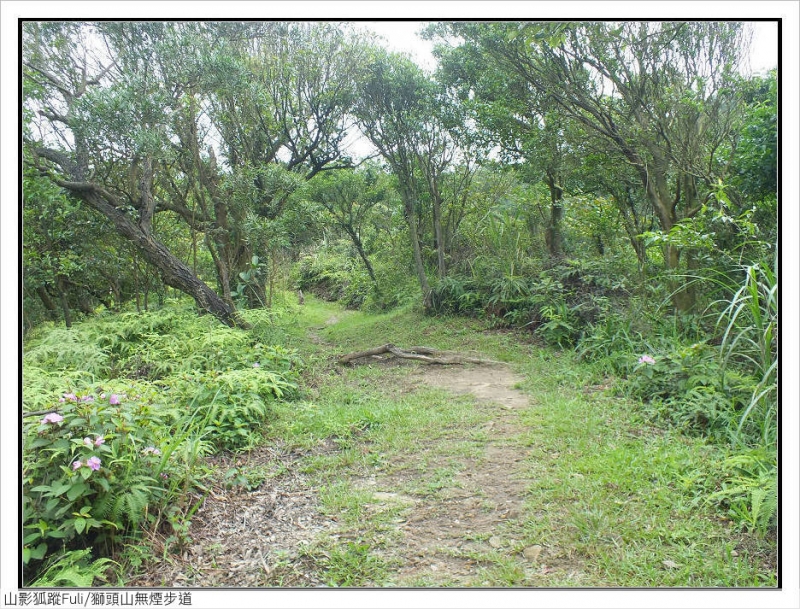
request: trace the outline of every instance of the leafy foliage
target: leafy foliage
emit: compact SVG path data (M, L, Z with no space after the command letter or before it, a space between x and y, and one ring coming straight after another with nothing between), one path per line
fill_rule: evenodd
M76 325L69 330L40 328L26 345L23 397L25 411L38 410L50 414L26 417L24 426L23 477L23 560L28 581L75 583L109 563L96 561L89 566L86 554L67 555L62 562L52 562L61 550L78 551L90 546L113 548L118 541L138 534L143 527L152 526L161 514L174 530L174 542L186 542L189 491L199 485L204 474L200 459L214 450L244 448L258 441L269 417L271 403L296 397L301 361L291 349L254 342L245 332L223 327L209 318L198 318L191 309L174 308L151 313L106 315ZM95 359L98 363L82 373Z

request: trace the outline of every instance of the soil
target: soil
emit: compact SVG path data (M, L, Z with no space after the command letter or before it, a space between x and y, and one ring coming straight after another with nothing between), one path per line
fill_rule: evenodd
M375 474L353 483L372 493L373 501L366 508L381 511L400 507L401 517L395 520L394 543L381 550L392 564L400 565L392 584L403 586L441 586L480 585L480 565L472 557L488 551L517 552L537 567L542 547L520 548L510 524L521 514L526 486L521 467L528 453L514 441L519 430L516 410L529 406L529 398L514 387L522 380L503 365L469 365L439 366L402 362L414 371L404 378L402 391L413 391L422 384L444 389L456 395L472 394L480 407L495 411L486 428L488 440L481 458L466 458L456 478L435 496L408 496L397 492L414 472L414 467ZM317 490L295 464L310 453L288 451L276 446L263 446L244 456L217 456L210 465L218 472L260 472L265 479L253 490L218 479L192 518L185 547L176 554L173 550L154 560L146 572L129 584L142 586L233 587L311 587L324 585L318 554L306 550L323 540L343 538L338 522L321 511ZM318 453L339 450L332 441L314 449ZM168 541L155 534L153 542L164 544ZM427 461L429 469L438 465ZM386 365L399 365L388 359Z

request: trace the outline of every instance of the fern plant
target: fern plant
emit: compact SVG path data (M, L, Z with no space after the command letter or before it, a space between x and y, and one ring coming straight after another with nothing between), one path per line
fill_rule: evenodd
M723 489L708 496L708 502L727 504L729 514L741 527L764 534L777 522L778 497L777 486L777 468L773 455L757 450L729 457L723 464L724 478L722 483Z
M117 563L108 558L101 558L91 561L91 550L87 549L69 551L55 557L49 563L42 572L30 585L34 587L45 587L49 588L64 587L75 587L86 588L90 587L98 580L105 582L107 578L106 574L109 568Z

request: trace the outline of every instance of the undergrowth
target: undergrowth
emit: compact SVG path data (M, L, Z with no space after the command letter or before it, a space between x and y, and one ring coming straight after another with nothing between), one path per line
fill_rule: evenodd
M260 443L276 402L296 398L303 362L295 351L284 346L284 333L269 311L250 312L253 331L226 328L209 316L199 317L192 306L180 304L148 313L104 314L66 329L42 327L26 336L23 357L23 557L25 585L84 585L94 579L109 580L116 567L108 558L148 528L166 526L167 546L181 547L195 506L190 499L202 486L206 474L202 458L218 450L242 450Z

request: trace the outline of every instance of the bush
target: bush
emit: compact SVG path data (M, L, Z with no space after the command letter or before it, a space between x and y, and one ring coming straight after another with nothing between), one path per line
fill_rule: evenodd
M728 513L739 526L750 531L757 531L763 535L777 524L778 493L777 486L777 464L774 453L761 450L753 450L727 458L723 464L723 478L721 483L722 489L708 497L708 501L727 509Z
M601 362L609 368L609 372L616 374L625 375L633 369L635 360L633 354L641 351L644 344L641 332L634 330L632 319L617 314L609 313L596 323L590 325L578 344L577 351L579 359Z
M23 411L42 414L23 418L23 557L25 582L85 582L108 564L82 550L113 552L118 540L139 535L140 529L159 521L174 529L166 544L186 542L192 492L204 475L200 458L216 449L240 449L258 440L273 401L296 396L301 362L294 351L253 341L266 336L264 320L253 333L227 328L208 316L198 317L192 306L175 310L138 314L106 315L73 325L62 348L47 329L32 334L24 356ZM99 354L89 372L81 369L81 362L72 353ZM266 316L260 312L251 312L254 319ZM60 349L65 355L56 368Z
M701 342L664 352L640 356L625 384L628 394L645 402L645 408L653 417L690 433L697 433L721 439L729 439L748 400L752 387L750 379L731 371L725 371L720 363L716 349Z
M175 443L170 433L178 413L139 396L124 393L76 394L71 392L65 394L48 414L24 425L23 480L23 564L31 568L62 547L75 549L123 534L142 520L149 505L157 508L168 494L170 476L187 476L189 472L167 460L167 446Z
M367 272L359 267L360 263L350 243L345 240L339 240L334 243L321 246L302 256L293 270L296 285L302 290L314 294L323 300L332 301L346 300L346 306L356 307L360 305L366 296L362 289L350 287L354 277L362 271L365 276Z
M207 422L204 431L208 442L220 449L236 450L247 446L251 446L261 438L261 430L268 419L270 401L292 397L297 394L296 374L269 370L260 366L248 369L205 373L185 376L181 382L176 382L172 392L184 399L187 393L193 394L191 401L193 406Z

